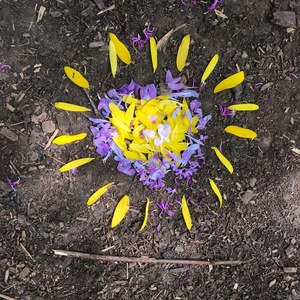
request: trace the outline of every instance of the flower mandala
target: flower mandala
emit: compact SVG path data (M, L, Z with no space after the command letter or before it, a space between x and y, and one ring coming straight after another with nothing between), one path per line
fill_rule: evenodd
M117 161L117 170L129 176L136 176L142 184L152 189L163 189L172 196L175 192L178 182L184 180L189 182L193 176L205 162L205 157L201 148L208 137L202 133L212 115L203 115L198 92L182 84L181 77L173 77L170 71L166 71L166 87L163 91L153 84L142 86L133 81L117 89L112 89L107 92L104 97L99 97L97 110L102 116L88 119L93 123L90 127L96 152L102 157L104 162L111 156ZM126 64L131 64L131 55L127 48L115 35L110 33L109 54L111 70L114 78L117 72L118 58ZM130 199L128 195L124 195L117 205L113 214L111 227L115 227L123 220L130 206ZM241 71L221 81L214 89L215 93L235 87L244 81L244 72ZM226 107L220 106L220 112L225 117L233 115L237 111L249 111L259 109L258 105L249 103L241 103ZM179 71L184 68L188 54L190 42L190 35L183 38L178 50L176 64ZM157 68L157 47L156 42L152 35L153 31L148 25L143 46L149 41L153 71ZM89 89L89 83L79 72L69 67L65 67L65 72L68 78L83 89ZM246 128L230 125L225 128L225 132L244 138L256 138L256 132ZM53 140L53 144L62 145L84 139L88 134L80 133L75 135L62 135ZM193 217L190 212L186 198L182 194L181 209L183 218L187 228L191 230ZM60 168L60 172L71 171L82 165L91 162L94 158L89 157L78 159L67 163ZM218 62L219 57L216 53L209 63L202 76L199 91L203 90L206 81ZM111 182L102 187L89 197L86 205L92 205L113 186L115 182ZM56 102L55 107L68 111L85 112L91 110L85 107L63 102ZM234 171L233 166L218 147L211 147L217 157L230 173ZM169 209L169 201L156 203L160 216L165 213L170 216L174 215L173 211ZM209 178L208 183L218 199L220 208L222 205L222 196L221 192L213 179ZM147 223L149 212L150 201L147 197L144 221L140 229L143 230ZM171 173L174 178L174 185L168 186L166 179L166 173Z

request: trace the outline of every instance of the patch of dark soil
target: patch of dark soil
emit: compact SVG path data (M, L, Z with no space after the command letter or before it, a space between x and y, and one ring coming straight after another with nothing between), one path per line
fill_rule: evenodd
M111 8L100 14L97 7L102 1L47 0L34 2L26 0L18 1L0 0L0 63L9 65L10 69L0 70L0 93L1 97L0 122L0 297L10 296L14 299L285 299L299 299L299 228L300 170L299 165L300 127L299 46L299 6L296 1L247 1L225 0L218 7L228 18L219 17L213 12L206 14L208 3L204 1L185 1L187 6L182 5L181 1L165 0L156 5L153 1L104 1L105 8ZM133 79L140 84L164 82L165 70L169 69L176 75L175 60L178 46L184 34L190 34L193 42L188 59L189 64L181 73L190 85L194 78L198 82L210 58L217 52L220 56L220 62L210 77L201 98L204 113L212 113L213 118L205 132L209 137L204 146L207 163L195 177L193 186L182 184L180 193L185 193L192 198L190 205L194 226L191 232L187 231L179 211L174 217L152 218L143 232L137 233L143 219L144 199L150 196L153 203L166 199L165 193L148 191L137 180L116 172L116 163L110 158L105 165L98 156L93 163L81 167L77 174L59 173L58 168L65 162L78 157L96 156L91 137L78 143L61 147L47 144L56 128L62 133L87 132L90 124L85 115L66 113L54 109L53 102L62 101L88 106L88 100L82 91L65 78L62 66L69 65L84 73L91 85L91 95L96 102L98 92L101 96L110 88L119 87ZM198 267L182 265L153 265L133 263L113 263L83 260L54 256L52 249L60 249L99 254L136 257L145 256L168 259L241 260L253 259L250 263L233 266ZM252 113L242 113L227 119L220 118L218 104L230 105L233 97L231 91L213 95L215 84L238 69L245 70L246 78L239 100L260 104L260 110ZM140 52L134 50L129 41L130 36L140 34L149 20L155 28L154 35L159 39L170 30L181 24L187 25L171 36L164 51L159 53L159 66L156 74L152 73L148 45ZM114 80L110 74L107 41L109 32L114 32L130 49L135 63L129 66L121 65ZM130 187L131 209L122 224L114 229L110 229L111 217L118 200ZM258 138L252 141L230 137L223 132L224 127L233 123L248 127L258 132ZM235 168L233 175L229 175L208 150L221 142ZM93 191L112 180L118 185L92 207L86 207L86 201ZM8 195L10 188L4 184L6 177L21 181L16 190L24 202L17 210L11 205ZM214 196L207 186L207 177L219 178L218 183L225 198L223 208L219 209ZM90 48L91 42L98 42L99 48ZM157 223L161 223L161 232L156 232Z

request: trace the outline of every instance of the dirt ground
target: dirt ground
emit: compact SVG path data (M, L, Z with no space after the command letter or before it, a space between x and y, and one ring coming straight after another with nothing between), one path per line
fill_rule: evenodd
M7 299L250 299L300 299L300 258L299 254L300 210L300 167L299 163L300 135L300 87L299 82L300 44L299 29L300 7L297 0L275 0L247 1L225 0L217 7L227 18L207 12L208 1L185 1L185 5L179 0L145 1L105 1L102 7L102 1L46 0L0 0L0 63L11 66L0 71L0 163L0 298ZM138 232L143 218L143 200L150 196L153 203L167 198L161 191L151 192L136 181L116 171L116 163L111 157L105 165L95 153L91 135L86 141L61 147L53 146L45 147L55 129L63 133L88 132L89 122L85 115L62 112L52 107L55 101L64 101L89 106L85 93L64 77L63 66L69 65L84 73L91 85L91 95L96 100L98 93L103 95L110 88L119 87L133 79L140 84L163 83L167 68L179 76L174 65L178 46L184 34L190 34L193 43L183 75L189 82L195 77L197 84L210 58L217 52L220 56L220 62L210 78L200 99L205 113L212 113L213 117L205 132L209 137L205 144L207 164L194 178L192 187L181 184L181 192L192 198L190 210L194 221L193 230L187 231L179 212L173 217L152 217L143 232ZM53 249L69 250L99 255L216 261L251 260L238 265L201 266L103 262L54 255ZM232 103L232 91L214 95L212 91L215 85L225 77L236 72L238 68L245 71L246 76L240 100L260 104L260 110L252 113L242 113L224 120L218 112L218 105ZM149 20L154 25L154 37L158 39L180 24L187 24L171 36L164 52L159 52L159 65L157 73L152 74L148 45L138 53L129 42L130 36L140 34ZM128 66L121 65L116 78L112 78L109 67L107 42L109 32L115 33L130 49L135 64ZM114 229L110 228L111 216L118 200L131 184L131 208L124 221ZM97 157L96 161L81 168L77 174L59 173L58 169L64 163L82 155ZM211 146L221 144L227 149L236 171L233 175L228 174L209 150ZM245 140L226 135L222 129L233 122L252 129L258 133L256 140ZM117 181L117 188L92 207L86 207L86 201L93 191L110 181ZM7 177L21 181L16 190L22 199L22 206L17 206L9 200L8 190L4 183ZM207 177L216 178L225 198L223 208L219 208L215 197L207 186ZM159 233L155 229L159 221L163 226Z

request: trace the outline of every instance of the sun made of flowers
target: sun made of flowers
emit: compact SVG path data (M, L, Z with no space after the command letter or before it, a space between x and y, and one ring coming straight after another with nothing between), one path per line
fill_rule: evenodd
M90 127L97 153L102 156L104 163L111 155L118 162L117 169L129 176L137 176L142 184L154 189L164 189L171 194L177 191L166 184L165 177L168 172L172 172L175 177L175 185L182 179L189 181L206 160L201 148L208 137L200 133L211 119L211 115L203 115L199 98L199 93L181 83L181 77L174 77L168 69L165 80L169 92L160 93L155 84L142 86L132 80L118 89L112 89L107 92L105 97L99 97L98 109L101 113L101 118L89 118L92 123ZM131 64L131 55L127 47L118 38L115 34L109 33L109 57L112 76L116 76L119 60L128 65ZM111 226L115 227L125 218L130 206L130 199L129 195L124 195L118 203L113 214ZM244 82L244 72L240 71L221 81L214 89L214 94L232 88ZM190 44L190 35L185 35L182 40L177 53L176 65L179 72L183 70L187 60ZM158 66L158 57L157 44L152 31L148 26L145 36L149 41L152 67L154 73ZM84 89L89 89L89 83L83 75L74 69L66 66L64 70L68 78L75 84ZM239 137L252 139L257 136L255 132L249 129L234 125L225 127L225 132ZM84 139L88 133L79 133L74 135L61 135L53 140L54 144L63 145ZM219 57L216 53L207 66L200 81L199 92L203 90L207 79L218 63ZM95 159L91 157L87 157L68 162L60 168L61 172L71 171ZM185 195L182 195L181 210L186 226L190 231L192 227L192 218ZM87 112L91 110L85 107L63 102L55 102L55 108L76 112ZM250 103L241 103L222 108L227 111L250 111L259 109L258 105ZM115 182L110 182L99 189L88 198L87 205L92 205L113 186ZM218 147L211 147L219 160L231 174L234 170L233 166ZM208 178L208 183L218 199L220 208L223 202L222 195L213 178ZM148 221L150 201L147 197L145 204L145 214L140 230L144 229ZM171 212L168 207L168 203L156 203L161 212Z

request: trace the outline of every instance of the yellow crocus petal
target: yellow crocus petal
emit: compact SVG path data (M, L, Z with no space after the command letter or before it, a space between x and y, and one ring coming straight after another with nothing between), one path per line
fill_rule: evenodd
M221 162L227 169L232 175L233 171L233 167L229 160L221 153L217 147L210 147L215 151L215 155L216 154L218 158Z
M132 160L136 160L140 159L140 156L138 152L134 151L127 151L129 150L123 152L123 153L126 158Z
M192 227L192 221L191 217L187 203L185 196L183 196L182 199L182 214L187 228L189 231Z
M75 160L74 160L62 166L59 170L61 172L65 172L73 169L88 163L95 159L93 158L83 158Z
M231 125L229 126L228 126L224 129L225 131L226 132L241 138L248 138L252 139L257 137L257 133L249 129L240 127L238 126Z
M117 56L119 57L121 61L122 61L127 65L131 63L131 56L129 51L125 45L119 40L115 34L111 33L109 35L110 40L114 43L114 44Z
M256 104L246 103L244 104L238 104L232 105L228 107L227 108L231 110L240 111L254 111L259 109L259 106Z
M134 115L134 113L136 105L135 103L131 103L129 107L127 109L124 115L125 122L128 127L130 127L130 125L133 119Z
M182 40L182 41L178 49L177 57L176 62L177 67L178 71L182 71L185 65L187 59L190 43L190 35L186 35Z
M213 191L216 195L218 197L220 209L222 206L222 197L221 193L219 189L213 180L209 178L209 182L211 187Z
M121 131L123 130L125 132L131 132L130 128L125 124L117 118L109 118L110 122L119 130L117 131Z
M149 149L148 149L142 145L140 144L132 143L129 145L129 149L134 151L138 153L150 153Z
M230 76L222 81L215 87L214 92L215 93L228 89L230 89L238 85L244 81L244 72L242 71L239 72L234 74Z
M109 108L111 112L112 116L118 118L120 121L125 122L125 112L120 109L117 105L111 102L109 104Z
M54 105L56 108L68 111L77 112L85 112L90 111L90 109L83 106L76 105L64 102L55 102Z
M215 54L207 66L202 76L201 81L203 84L210 75L214 69L217 64L219 59L219 55L217 54Z
M62 135L56 138L52 141L52 143L58 145L62 145L78 141L83 139L88 135L85 133L79 133L81 134L71 135Z
M145 213L143 222L141 227L139 231L142 231L145 227L147 223L148 219L149 211L150 200L147 198L146 206L145 209Z
M107 192L110 187L114 184L114 182L110 182L112 183L109 183L99 189L94 193L90 196L87 202L88 207L89 206L95 203L101 196Z
M136 116L141 123L149 129L151 129L153 126L152 122L148 119L142 111L138 110L136 110L135 113Z
M117 55L115 46L113 41L111 39L109 42L109 54L110 64L112 75L115 79L115 77L117 70Z
M154 37L150 37L150 46L151 58L153 70L153 74L156 71L157 67L157 47L156 42Z
M89 82L85 79L81 73L74 69L70 67L66 66L64 68L65 73L70 80L78 86L82 88L90 89L89 88Z
M113 228L117 226L124 218L129 210L130 200L128 195L125 195L119 202L116 207L113 216L111 226Z

